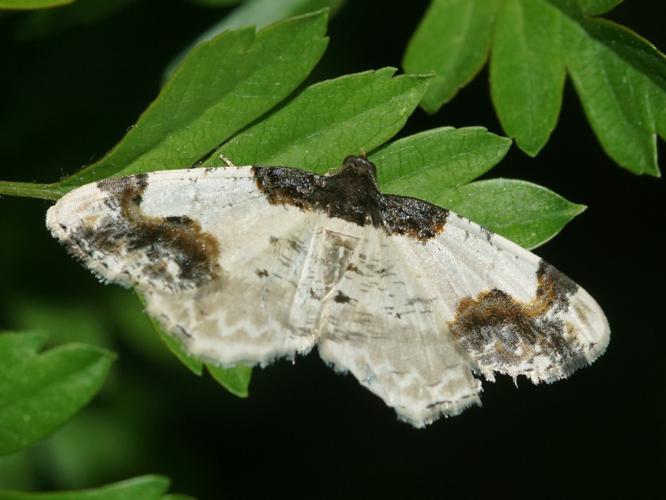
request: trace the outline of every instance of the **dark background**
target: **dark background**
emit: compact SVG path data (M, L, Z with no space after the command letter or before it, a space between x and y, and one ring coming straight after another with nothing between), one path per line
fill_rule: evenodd
M0 487L51 489L89 487L145 473L161 473L173 479L173 490L207 499L270 496L353 498L500 498L504 497L561 498L664 498L666 427L664 415L664 271L662 237L665 211L663 180L632 175L605 157L587 124L571 84L567 83L559 125L546 148L533 160L515 148L489 175L520 178L536 182L590 208L537 252L584 286L604 306L613 332L608 352L593 365L559 384L535 386L521 379L518 390L506 376L484 386L483 405L419 431L397 421L392 411L349 376L338 376L313 355L255 371L249 400L234 398L208 377L195 378L156 342L130 293L99 284L52 240L44 228L44 212L50 203L29 199L0 198L0 329L44 327L54 332L54 342L79 339L107 346L120 353L112 374L99 398L53 437L22 454L0 461ZM14 40L26 14L0 17L0 179L49 182L95 160L116 143L158 92L163 67L195 37L225 14L223 10L197 8L185 1L138 1L102 21L40 39ZM330 24L330 46L311 81L387 65L398 66L407 42L428 2L349 1ZM401 135L440 125L481 125L502 134L490 102L486 70L434 117L417 110ZM607 16L635 30L663 50L666 46L659 0L624 3Z

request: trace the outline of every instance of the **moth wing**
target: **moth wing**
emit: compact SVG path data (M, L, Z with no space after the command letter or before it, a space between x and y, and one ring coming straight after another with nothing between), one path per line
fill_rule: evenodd
M308 351L316 341L312 332L306 328L308 319L318 317L316 300L307 304L310 309L296 307L301 282L311 275L321 233L319 215L314 212L305 212L295 207L270 204L257 188L251 167L230 167L211 170L197 169L159 172L108 180L82 187L64 196L47 214L47 224L56 238L103 280L135 287L145 296L148 312L159 320L166 330L180 338L190 353L220 365L266 363L277 357Z
M340 371L349 371L365 386L394 408L400 418L420 428L442 415L456 415L472 404L479 404L480 382L471 374L472 361L451 335L437 297L420 270L402 257L393 237L380 228L369 226L362 228L349 223L346 228L341 221L331 220L326 230L330 238L338 240L337 248L344 248L344 258L339 254L324 267L335 274L330 280L333 286L324 287L319 332L318 348L321 357ZM353 235L355 227L362 230Z
M610 331L606 317L600 307L588 293L566 276L534 254L503 237L488 231L477 224L450 212L443 230L423 244L414 243L413 239L397 236L396 241L404 258L416 265L440 298L446 322L453 336L474 360L477 370L492 381L495 372L513 376L524 375L534 382L551 381L566 377L578 368L591 363L604 352L609 340Z

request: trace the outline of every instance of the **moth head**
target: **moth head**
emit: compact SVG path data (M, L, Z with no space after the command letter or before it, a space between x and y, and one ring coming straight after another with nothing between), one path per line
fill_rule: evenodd
M346 157L343 163L342 171L362 176L369 175L375 180L377 179L377 173L376 166L364 156L357 156L351 155Z

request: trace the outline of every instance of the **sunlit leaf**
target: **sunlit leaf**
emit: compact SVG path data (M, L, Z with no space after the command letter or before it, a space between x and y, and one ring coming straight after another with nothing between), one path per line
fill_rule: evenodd
M399 131L422 97L427 85L427 78L416 76L393 76L395 69L385 68L380 70L349 75L315 84L309 87L276 113L236 136L211 157L205 164L215 166L223 164L217 155L221 153L239 165L258 164L294 166L319 172L323 172L338 166L347 155L375 149Z
M484 226L490 230L502 235L527 248L533 248L552 238L570 221L585 210L585 206L572 203L544 187L524 181L509 179L492 179L473 183L443 191L437 200L433 201Z
M436 199L443 189L468 183L489 170L502 160L512 143L509 139L491 133L481 127L469 127L457 129L446 127L425 131L393 142L370 155L370 159L378 166L379 183L383 191L430 200Z
M434 73L435 77L423 99L422 106L427 112L434 113L446 102L453 98L457 91L472 79L482 67L487 59L495 13L497 9L497 0L433 0L429 8L407 47L403 62L406 71L412 73Z

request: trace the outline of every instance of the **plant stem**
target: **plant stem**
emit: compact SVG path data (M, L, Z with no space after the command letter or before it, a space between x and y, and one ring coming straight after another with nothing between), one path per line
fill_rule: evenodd
M4 195L35 198L39 199L56 200L61 197L63 193L60 192L49 184L44 184L24 182L20 182L0 181L0 195Z

